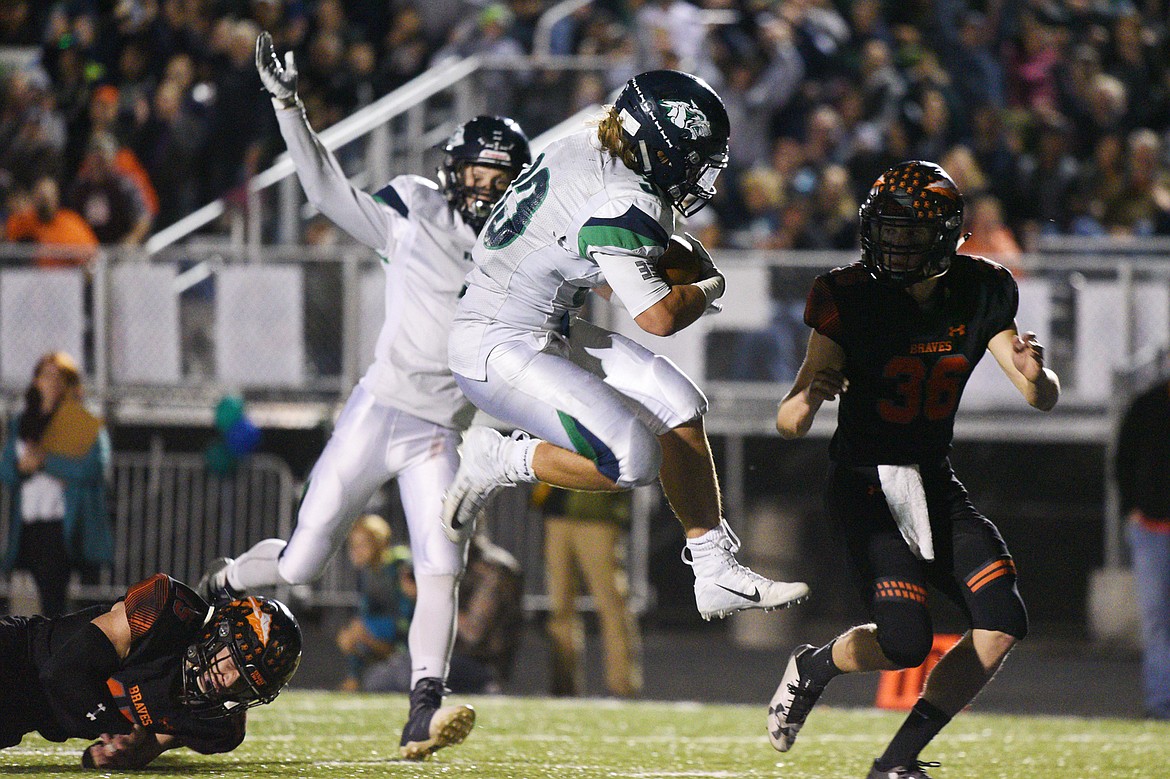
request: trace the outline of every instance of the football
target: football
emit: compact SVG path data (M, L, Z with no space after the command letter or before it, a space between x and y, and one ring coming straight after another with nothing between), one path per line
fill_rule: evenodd
M657 268L659 275L671 285L691 284L699 280L703 270L703 263L686 239L680 236L672 236L669 241L666 250L657 260Z

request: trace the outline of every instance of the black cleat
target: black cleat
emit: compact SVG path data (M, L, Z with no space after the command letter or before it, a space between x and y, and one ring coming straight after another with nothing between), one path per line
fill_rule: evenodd
M939 767L941 763L916 761L914 767L897 767L889 769L879 769L876 760L866 779L932 779L923 769Z
M439 678L430 677L419 680L410 694L410 712L400 740L400 754L406 760L422 760L441 748L457 745L467 738L475 723L475 710L469 705L442 706L444 684Z

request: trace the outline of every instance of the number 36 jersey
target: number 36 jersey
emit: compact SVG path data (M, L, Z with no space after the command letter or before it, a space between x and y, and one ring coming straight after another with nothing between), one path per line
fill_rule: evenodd
M832 460L848 465L936 463L950 452L956 410L968 378L995 334L1013 327L1019 297L1016 283L1007 269L982 258L956 254L928 302L922 307L905 291L880 285L859 262L819 276L808 296L804 322L842 347L845 353L844 373L849 381L848 391L841 396L837 429L830 446Z
M669 293L669 285L658 276L654 266L674 230L673 208L648 181L600 148L592 127L552 144L516 179L491 214L472 251L475 267L466 278L467 288L457 310L449 344L450 368L467 378L484 379L490 350L507 341L528 340L539 349L553 333L565 333L569 317L582 307L589 289L608 283L632 317L638 315Z

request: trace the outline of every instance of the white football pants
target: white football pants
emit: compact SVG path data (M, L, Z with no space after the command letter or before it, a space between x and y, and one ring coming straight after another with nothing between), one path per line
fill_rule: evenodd
M319 577L336 552L343 546L353 523L361 514L376 490L391 478L396 478L409 531L414 570L418 586L418 600L408 639L412 660L412 684L427 676L445 679L455 633L457 610L457 585L465 564L465 547L451 543L442 532L440 521L442 496L458 468L458 432L417 418L406 412L377 402L360 384L354 388L321 455L311 471L292 536L286 544L277 538L261 541L235 560L228 570L228 584L244 590L257 587L308 583Z
M653 483L657 479L662 457L658 436L707 412L707 400L699 388L668 358L655 354L627 337L574 318L568 338L549 333L542 345L526 339L500 344L488 355L486 380L478 381L454 374L466 397L484 412L561 447L583 454L593 460L601 473L625 488Z

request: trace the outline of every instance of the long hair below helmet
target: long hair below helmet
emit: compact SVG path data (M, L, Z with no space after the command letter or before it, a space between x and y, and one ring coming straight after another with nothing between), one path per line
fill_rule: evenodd
M953 180L939 165L925 161L906 161L890 168L875 181L859 211L862 263L879 282L896 287L906 287L946 272L959 245L963 218L963 198Z
M255 706L271 702L291 679L301 661L302 637L298 623L289 610L277 600L258 596L251 596L230 602L214 611L196 641L187 648L184 660L182 702L201 718L218 718ZM218 687L216 679L227 663L233 663L239 678L226 689Z

